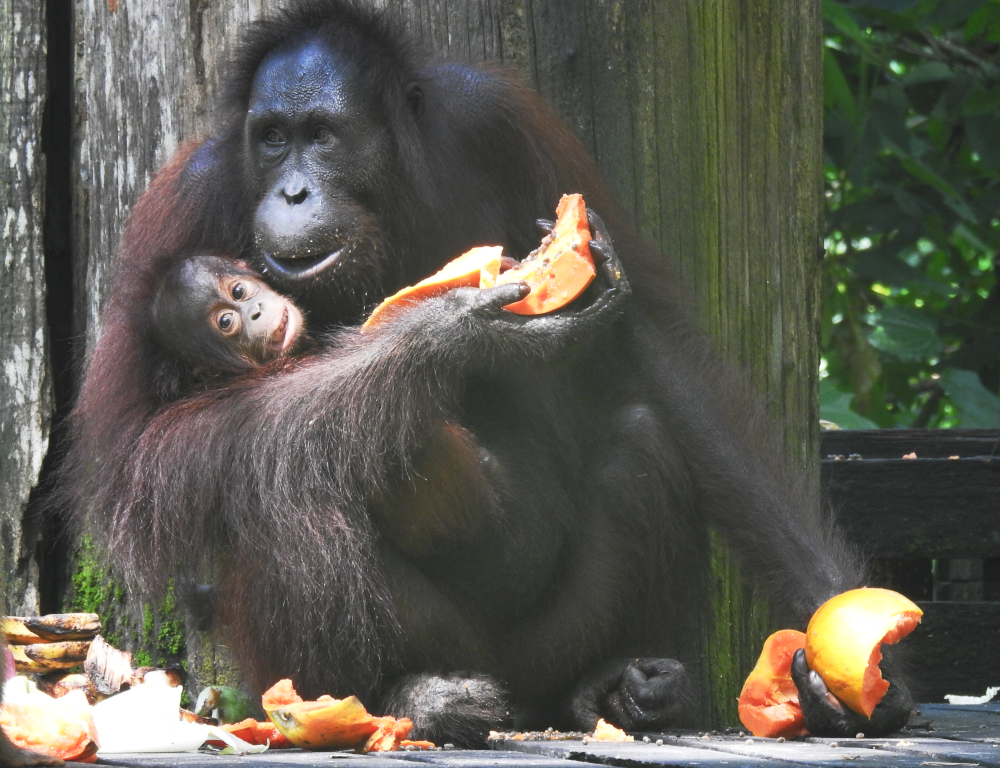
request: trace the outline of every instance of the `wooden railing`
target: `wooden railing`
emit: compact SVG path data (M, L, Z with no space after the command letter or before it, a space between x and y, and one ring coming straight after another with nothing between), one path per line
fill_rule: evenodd
M982 694L988 685L1000 685L1000 430L894 430L823 432L821 439L821 475L824 492L846 537L872 561L876 585L892 587L918 602L925 613L923 623L902 646L909 664L914 695L921 701L941 701L945 693Z

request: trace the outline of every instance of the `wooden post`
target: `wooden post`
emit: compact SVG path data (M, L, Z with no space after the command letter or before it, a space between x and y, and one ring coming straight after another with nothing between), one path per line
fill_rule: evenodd
M42 121L46 88L46 46L44 4L33 0L0 0L0 94L0 194L4 199L3 231L0 235L0 348L4 349L3 372L0 381L0 581L1 611L37 612L39 606L37 565L32 561L37 530L27 531L22 522L31 489L36 485L48 445L52 403L45 310L45 276L42 232L44 211L45 165L41 142Z

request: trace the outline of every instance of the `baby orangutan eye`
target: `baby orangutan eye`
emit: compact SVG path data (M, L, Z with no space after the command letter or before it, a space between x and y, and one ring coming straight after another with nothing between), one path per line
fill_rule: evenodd
M233 299L237 300L241 300L245 296L246 292L244 287L242 283L237 283L232 287L231 292Z
M228 332L232 330L234 326L235 318L234 313L230 312L225 312L218 317L217 322L219 329L224 332Z

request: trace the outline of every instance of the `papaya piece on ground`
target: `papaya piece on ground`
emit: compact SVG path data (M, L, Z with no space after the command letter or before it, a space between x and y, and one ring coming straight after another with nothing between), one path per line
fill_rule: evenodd
M270 719L281 733L295 746L307 749L327 749L354 748L364 743L379 727L381 718L372 717L355 695L337 700L326 694L313 701L303 701L294 688L290 680L285 679L278 682L262 696L262 706Z
M782 737L789 738L807 733L802 712L799 706L798 691L791 677L791 665L795 651L805 646L806 638L804 633L794 630L780 630L767 638L758 661L745 682L738 700L738 712L741 721L755 737Z
M98 737L90 711L89 703L82 691L73 691L58 699L42 694L31 696L31 703L8 703L0 706L0 727L8 738L15 746L52 757L57 757L67 761L80 761L93 762L99 747Z
M627 734L624 730L620 729L601 718L598 721L592 736L594 740L601 741L626 742L633 741L634 737Z
M361 751L366 753L380 751L397 751L403 746L402 742L412 730L413 724L411 720L407 718L382 717L374 719L378 721L378 729L371 735Z

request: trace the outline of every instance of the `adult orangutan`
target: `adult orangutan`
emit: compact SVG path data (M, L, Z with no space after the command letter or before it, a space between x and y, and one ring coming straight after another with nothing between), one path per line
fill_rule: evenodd
M378 12L348 0L303 3L255 25L241 44L219 125L211 137L190 143L161 171L134 209L122 242L115 281L77 407L70 482L80 517L100 533L131 583L155 592L170 574L193 574L215 559L217 625L257 690L289 676L304 695L354 693L373 709L412 716L420 738L475 743L503 724L592 727L599 715L627 729L658 729L698 715L699 616L709 524L724 532L784 618L803 625L821 601L859 582L861 575L805 508L812 504L777 460L758 406L742 395L686 316L684 290L665 258L642 242L604 190L579 143L538 98L497 69L436 62L410 45ZM320 342L306 354L273 360L222 386L200 389L179 379L150 330L150 303L159 278L180 259L197 252L233 254L303 308ZM608 224L592 219L600 275L584 295L559 313L529 318L501 310L526 288L461 289L424 301L364 334L356 326L383 297L428 275L471 246L497 244L517 257L538 243L536 224L565 192L580 192ZM808 726L815 733L876 735L901 727L909 714L909 695L897 679L871 721L859 724L802 664L796 669Z

